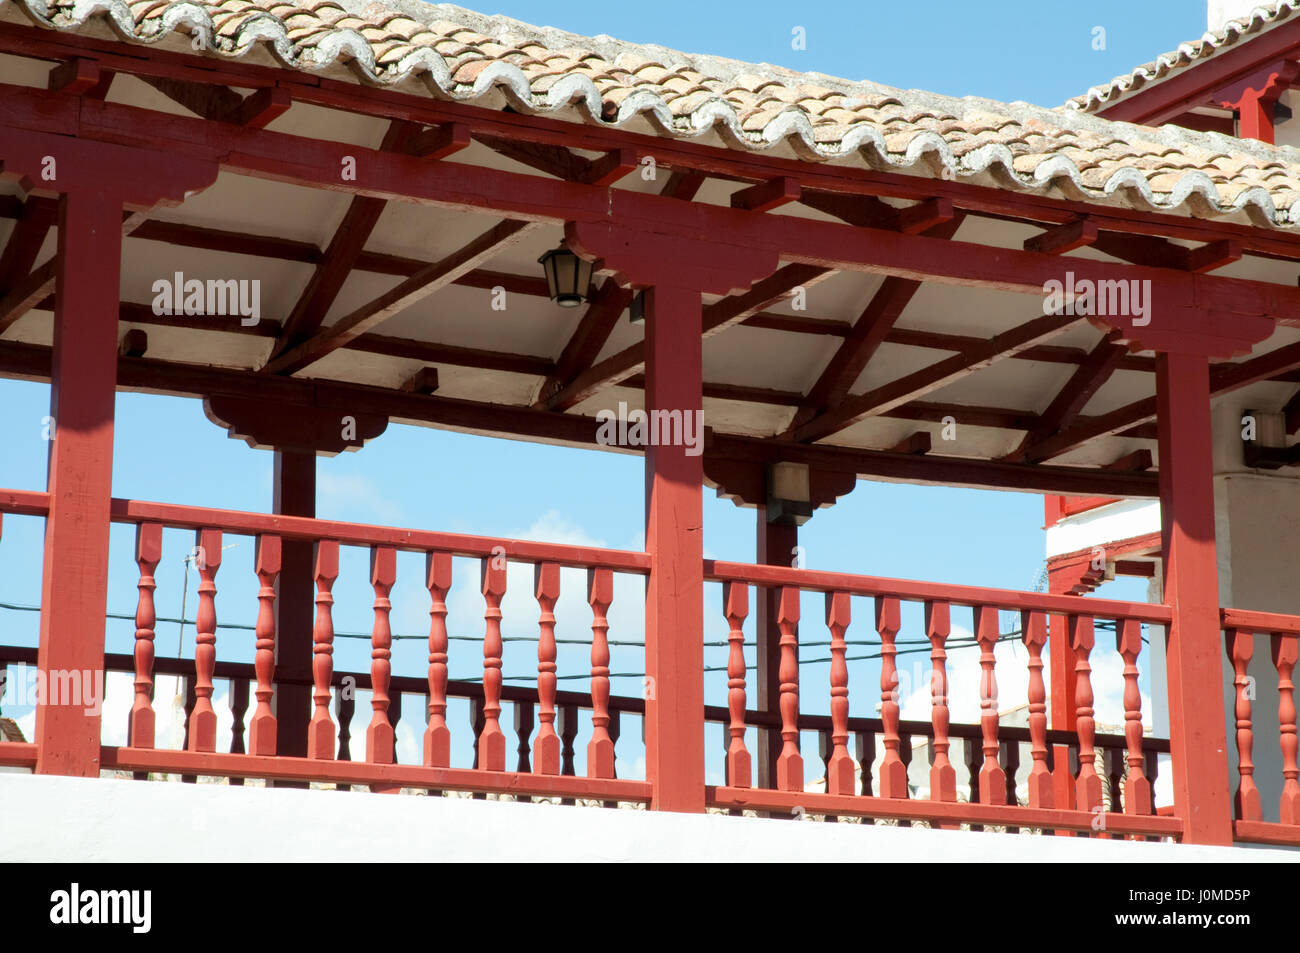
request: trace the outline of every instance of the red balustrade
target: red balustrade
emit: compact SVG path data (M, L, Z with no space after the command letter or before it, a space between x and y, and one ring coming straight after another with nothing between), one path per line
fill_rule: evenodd
M1102 806L1102 782L1096 771L1095 728L1090 656L1095 636L1093 619L1087 616L1071 615L1068 620L1068 628L1071 644L1075 654L1075 683L1076 723L1079 742L1079 772L1076 779L1075 792L1076 805L1081 810L1094 811Z
M799 747L798 713L799 709L799 680L797 628L800 616L799 590L794 587L784 587L779 591L777 620L780 636L779 643L780 657L778 674L782 748L777 760L777 787L784 791L803 791L804 769Z
M274 604L276 596L275 583L281 568L281 541L277 535L258 536L256 552L256 571L259 581L259 607L256 625L255 668L257 683L255 694L257 705L249 727L249 753L256 755L275 755L277 747L277 722L271 706L275 665L275 617Z
M540 563L535 568L535 595L540 607L538 653L539 731L533 747L534 761L533 770L541 774L559 774L561 761L560 740L554 726L557 714L555 703L557 680L557 648L555 638L555 606L560 594L560 567L554 563ZM596 650L593 643L593 656Z
M1294 694L1294 671L1298 657L1297 644L1300 640L1295 634L1276 633L1272 637L1272 660L1278 674L1279 702L1280 744L1283 762L1284 785L1280 800L1280 820L1283 824L1300 825L1300 765L1298 761L1297 712Z
M933 743L934 756L930 773L930 795L932 800L956 801L956 773L950 759L948 688L945 645L950 632L950 608L946 602L927 601L924 608L926 632L931 644L932 672L931 676Z
M429 553L426 560L427 587L431 595L428 667L429 700L428 704L429 718L424 739L424 765L431 767L448 767L450 763L450 731L446 721L449 644L446 622L447 610L446 599L452 584L452 556L448 553Z
M881 640L881 708L884 731L885 754L879 773L880 796L884 798L904 798L908 797L907 772L900 755L898 687L899 681L896 662L896 637L901 627L900 605L897 599L889 597L878 597L876 601L876 628Z
M724 612L728 625L728 711L729 715L726 772L728 784L734 787L746 788L752 786L752 762L745 741L746 668L743 649L743 626L748 614L748 585L742 583L726 582L723 590Z
M128 745L139 748L153 748L155 741L155 715L152 705L155 623L154 593L156 584L153 574L161 558L162 527L155 523L144 523L137 527L136 560L139 567L138 597L134 654L135 664L134 697L128 729Z
M831 693L830 708L832 723L830 756L826 763L827 792L831 794L852 794L854 786L854 765L847 749L849 704L848 669L846 658L847 647L845 632L850 623L850 595L844 592L826 593L826 621L831 633L831 652L832 660L830 670Z
M216 655L216 618L215 598L217 591L214 580L222 559L222 532L214 529L197 530L194 557L200 580L198 588L199 603L195 619L196 641L195 655L194 706L188 721L188 747L190 751L213 752L216 746L216 715L211 702L214 687L212 681Z
M610 680L607 613L612 602L613 592L612 574L607 569L591 569L588 578L588 600L593 614L591 662L591 682L593 735L588 747L588 776L594 778L612 778L614 774L614 744L608 730L610 719L609 708Z
M315 597L316 613L313 628L313 656L312 661L314 710L309 726L307 756L314 759L333 759L335 752L335 733L329 710L331 681L333 672L333 650L334 632L332 620L332 588L339 572L339 544L332 540L321 540L315 545L314 578L317 592ZM341 729L346 739L347 727L342 724Z
M1048 766L1046 685L1044 680L1042 652L1047 640L1047 620L1044 613L1031 611L1021 611L1022 640L1029 653L1029 679L1027 692L1032 765L1028 781L1028 801L1030 808L1054 808L1054 791L1051 772Z

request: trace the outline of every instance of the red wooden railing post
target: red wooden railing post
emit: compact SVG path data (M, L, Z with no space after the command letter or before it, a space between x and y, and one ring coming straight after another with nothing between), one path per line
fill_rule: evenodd
M190 751L213 752L216 746L216 715L211 702L216 655L216 637L215 578L222 559L222 532L214 529L203 529L196 532L195 556L200 581L198 587L199 601L195 619L195 705L190 715L188 747Z
M102 685L107 587L121 248L122 201L105 190L69 193L60 197L50 402L51 436L47 483L50 505L45 527L38 669L43 685L83 685L88 678ZM86 697L39 699L35 718L36 774L100 775L100 707Z
M1160 465L1159 470L1165 599L1172 612L1166 650L1172 776L1175 810L1184 823L1183 840L1190 843L1232 844L1232 801L1228 781L1226 726L1223 704L1220 615L1217 571L1208 358L1199 354L1157 353L1157 399Z
M1271 643L1273 663L1278 673L1279 702L1280 744L1283 761L1284 784L1280 800L1280 823L1300 825L1300 763L1298 759L1300 744L1297 733L1297 711L1294 692L1294 671L1299 653L1300 636L1279 633L1273 635Z
M152 705L155 624L156 618L154 602L155 580L153 574L161 557L162 526L157 523L141 523L137 528L137 562L140 570L134 653L135 671L134 687L135 693L128 727L128 745L139 748L153 748L155 743L155 715Z
M849 694L845 633L851 619L851 600L848 592L827 593L825 599L827 625L831 632L831 650L832 660L830 670L831 693L830 710L832 721L832 752L827 767L827 793L849 795L854 793L855 778L853 761L847 747L848 738Z
M948 603L928 601L924 605L924 616L927 635L931 643L932 670L931 674L933 741L934 757L930 773L930 799L940 801L956 801L955 769L950 760L948 689L945 643L950 633L950 608Z
M730 787L750 788L753 782L752 761L745 744L746 668L743 649L743 626L748 613L748 583L726 582L723 586L724 613L729 626L728 681L728 711L729 715L726 780Z
M560 740L554 726L556 715L555 701L557 681L557 655L554 608L560 593L560 566L555 563L538 563L535 567L535 596L540 606L538 653L538 732L533 747L533 772L540 774L558 774L560 769ZM526 748L526 737L520 739L521 754ZM595 678L593 669L593 695L595 691ZM608 695L608 680L606 679L606 698ZM595 653L595 646L593 642L593 658Z
M1126 814L1147 815L1152 814L1152 801L1151 786L1145 774L1145 757L1142 750L1143 732L1141 706L1141 695L1138 684L1137 658L1141 650L1141 622L1133 619L1117 620L1117 648L1124 662L1123 676L1125 681L1123 699L1125 714L1125 732L1128 761L1128 775L1123 787L1123 807Z
M447 611L446 598L452 583L452 557L450 553L432 552L426 557L427 585L431 597L428 669L429 697L429 717L424 740L424 765L432 767L450 767L450 731L446 721L447 702L448 650L449 643L446 622Z
M500 726L502 671L501 602L506 590L507 571L505 558L493 556L482 560L481 590L485 600L484 670L483 674L484 694L483 713L484 723L477 740L478 770L505 771L506 748L504 733Z
M278 536L262 535L257 538L256 559L256 573L259 579L259 609L256 624L255 670L257 682L256 693L257 705L249 726L249 754L275 756L277 748L277 722L271 704L274 687L276 633L274 603L276 594L275 583L281 567L281 541Z
M800 590L795 586L781 586L779 594L777 620L781 635L780 642L781 653L779 670L782 749L777 761L777 789L784 791L802 791L804 786L804 766L801 754L798 724L799 702L799 679L797 627L800 616Z
M876 597L875 608L875 624L881 639L881 713L885 751L879 774L880 797L905 798L909 797L907 771L900 754L898 687L899 682L895 657L897 653L896 637L901 627L900 603L896 597Z
M1102 806L1102 782L1096 770L1095 727L1093 704L1094 697L1090 677L1091 672L1090 657L1095 638L1094 621L1090 616L1071 615L1068 621L1071 644L1075 653L1075 679L1076 723L1079 742L1079 769L1076 781L1075 794L1077 809L1081 811L1091 811Z
M1047 765L1048 748L1046 740L1047 723L1046 688L1044 681L1042 652L1047 639L1046 617L1042 612L1023 611L1022 616L1022 639L1029 652L1029 681L1027 694L1029 706L1029 726L1031 737L1031 754L1033 761L1028 781L1028 801L1030 807L1052 809L1055 803L1052 775Z
M998 608L994 606L980 606L975 608L976 637L981 650L980 659L981 674L980 693L983 762L979 774L980 803L985 804L1006 804L1007 775L999 762L1000 746L998 740L999 710L995 665L996 661L995 650L999 636Z
M333 760L335 755L336 735L329 709L333 671L332 655L334 634L332 619L332 587L338 575L339 543L331 540L321 540L315 544L314 570L316 615L313 627L313 657L312 662L314 711L309 724L307 758Z
M1240 820L1262 820L1262 809L1260 795L1253 778L1254 769L1253 760L1252 683L1247 671L1253 654L1254 632L1228 628L1225 632L1225 647L1234 671L1234 707L1239 783L1234 799L1235 816Z
M367 729L367 762L391 765L395 760L395 737L388 711L390 703L391 651L392 642L390 620L391 602L389 598L396 574L396 550L388 546L373 546L371 550L371 581L375 596L373 610L371 679L372 683L372 716Z
M589 569L588 578L588 600L592 610L591 691L593 705L592 718L592 738L588 745L587 758L587 777L600 778L613 778L615 769L615 747L608 729L610 723L609 702L610 689L609 672L610 656L607 637L608 628L607 613L613 597L613 577L609 569ZM554 762L555 768L551 773L559 773L559 748L557 739Z

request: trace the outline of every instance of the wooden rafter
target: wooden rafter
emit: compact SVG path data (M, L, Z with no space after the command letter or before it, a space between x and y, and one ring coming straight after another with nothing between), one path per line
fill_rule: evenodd
M1072 425L1080 416L1085 406L1116 370L1127 351L1124 345L1116 343L1117 332L1112 332L1104 336L1057 394L1019 446L1002 459L1014 462L1035 461L1037 445L1050 436Z
M787 436L812 419L838 404L849 392L875 353L886 340L909 303L922 286L922 282L887 276L807 394L807 399L801 404L786 432ZM927 234L937 237L950 238L954 236L962 220L958 217L933 227Z
M802 442L816 441L846 428L861 420L909 402L1063 332L1084 319L1071 315L1048 314L996 336L968 352L959 354L860 395L848 398L832 409L797 428L793 437Z
M19 281L31 273L35 260L55 223L57 208L56 203L29 198L22 206L18 219L0 258L0 296L4 295Z
M571 384L583 370L590 367L608 339L632 298L632 291L621 288L612 277L606 279L590 300L581 320L558 358L554 372L541 384L535 406L545 407L548 399L556 392Z
M472 270L517 242L537 224L506 219L449 256L427 267L268 363L262 370L267 373L292 374L309 366L400 312L452 282L458 276Z
M272 360L316 334L345 284L387 204L385 199L357 195L353 197L321 260L293 308L272 351ZM403 150L413 138L416 130L408 123L394 120L389 126L379 147L383 152Z

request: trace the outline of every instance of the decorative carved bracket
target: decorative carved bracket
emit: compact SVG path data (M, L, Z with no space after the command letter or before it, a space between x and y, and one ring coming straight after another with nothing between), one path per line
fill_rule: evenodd
M385 431L388 421L386 416L365 413L347 414L336 408L296 405L269 405L263 400L225 395L214 395L204 399L204 413L211 422L227 430L230 438L243 440L252 448L302 451L328 456L359 448Z

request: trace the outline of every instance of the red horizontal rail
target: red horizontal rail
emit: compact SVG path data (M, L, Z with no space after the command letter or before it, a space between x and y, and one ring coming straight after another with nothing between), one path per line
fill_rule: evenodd
M593 566L643 574L650 570L650 558L646 553L410 529L394 528L308 518L119 499L112 500L111 516L114 521L126 523L155 522L176 528L215 529L246 535L273 534L288 538L314 540L327 539L358 546L386 545L409 551L439 551L461 556L486 558L501 555L511 561L550 561L566 566L586 567Z
M708 787L707 800L711 806L744 809L792 811L796 806L808 813L982 824L997 824L1018 827L1037 827L1062 830L1090 831L1103 817L1106 833L1180 837L1184 826L1179 818L1079 811L910 799L720 787Z
M709 560L705 560L705 579L716 581L797 587L802 590L829 592L847 592L855 595L888 596L911 601L942 601L969 606L992 606L1009 609L1035 610L1056 614L1074 614L1096 618L1133 619L1154 624L1167 625L1173 618L1168 606L1081 597L904 580L852 574Z
M1226 629L1235 629L1263 634L1270 633L1279 633L1300 635L1300 616L1231 608L1223 608L1221 612L1222 627Z
M143 772L152 771L206 776L286 779L313 782L412 787L434 790L455 790L549 797L554 796L648 803L651 799L651 786L648 782L617 779L596 779L567 775L550 775L302 758L103 746L101 750L101 765L104 769Z
M1235 840L1262 843L1296 846L1300 846L1300 825L1289 825L1272 822L1236 820L1234 825L1235 833Z
M37 744L29 742L0 742L0 765L34 768L37 760Z
M49 493L42 491L31 491L11 489L0 489L0 511L20 515L47 516L49 511Z

